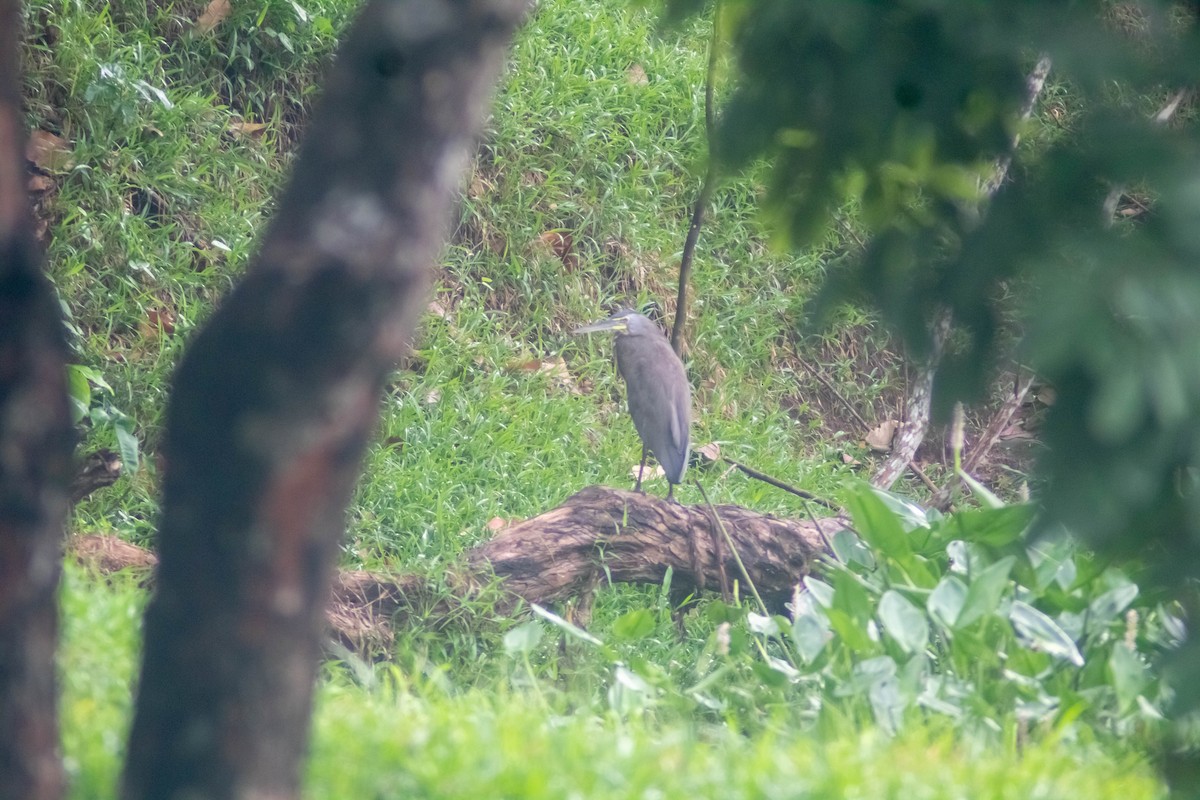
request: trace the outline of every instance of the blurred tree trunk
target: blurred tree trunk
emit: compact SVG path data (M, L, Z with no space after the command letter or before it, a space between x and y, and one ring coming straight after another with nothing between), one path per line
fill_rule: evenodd
M21 9L17 0L0 0L0 797L39 800L62 797L65 783L59 755L54 654L57 636L57 590L61 564L59 547L71 476L73 437L66 393L64 336L57 299L40 269L40 255L34 242L25 192L25 121L21 110L18 45Z
M376 417L383 381L401 354L425 305L427 278L444 240L457 190L525 0L371 0L350 32L329 76L290 182L250 271L191 344L174 378L165 442L166 465L156 590L146 616L144 660L122 789L125 798L295 797L305 750L325 607L345 511Z

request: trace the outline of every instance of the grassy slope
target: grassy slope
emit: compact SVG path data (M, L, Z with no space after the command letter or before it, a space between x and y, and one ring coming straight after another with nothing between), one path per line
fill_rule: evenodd
M523 33L446 257L437 298L408 369L398 372L382 406L381 431L351 512L345 564L434 570L489 534L488 520L537 514L590 482L622 484L638 453L636 436L622 412L608 344L572 340L569 328L618 303L669 302L702 150L703 28L656 33L653 16L617 2L548 1ZM616 621L629 609L650 606L654 630L621 646L616 657L661 680L633 704L613 696L614 657L542 642L527 661L509 657L495 628L406 632L395 669L334 671L320 690L311 778L313 797L612 796L789 796L1152 797L1161 793L1136 755L1080 742L1045 743L1025 752L955 743L933 731L917 731L890 742L847 719L815 729L793 695L761 685L754 673L729 673L699 702L689 688L702 672L711 620L694 619L690 640L678 641L658 593L624 588L602 592L593 631L606 640L621 639ZM79 361L100 369L114 390L111 402L131 415L150 459L146 470L82 505L74 525L148 542L154 513L154 458L170 369L187 338L244 266L267 215L313 80L348 12L342 2L314 0L301 21L289 3L241 4L215 40L183 34L172 10L125 2L100 12L65 3L36 3L30 93L33 122L72 140L75 167L63 170L41 208L55 223L48 245L52 274L73 316ZM731 456L819 492L831 494L850 471L837 456L843 448L866 459L803 366L817 364L867 417L886 412L880 397L897 386L897 369L867 321L849 314L837 331L793 348L790 321L825 265L844 245L832 234L826 251L790 257L771 252L753 218L755 183L747 179L721 188L698 251L689 363L697 398L697 442L718 441ZM72 570L65 592L64 736L76 797L107 797L116 772L127 722L142 593L131 586L105 587ZM801 513L790 498L740 475L707 474L714 498L777 513ZM546 240L553 231L572 237L567 264ZM256 137L236 134L237 119L269 123ZM535 368L562 357L570 379ZM145 86L166 88L171 108L146 95ZM96 430L91 443L111 444L111 431ZM167 313L171 331L152 324Z

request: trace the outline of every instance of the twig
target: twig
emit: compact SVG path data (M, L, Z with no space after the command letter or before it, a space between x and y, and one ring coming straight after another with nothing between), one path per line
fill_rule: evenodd
M814 495L804 490L795 487L727 457L721 455L722 459L748 476L763 482L834 511L839 510L837 505Z
M864 431L870 431L872 426L861 416L857 410L825 377L815 370L808 371L831 393L841 402L846 409L857 421ZM903 465L909 469L932 491L936 491L937 487L911 458Z
M1031 371L1022 371L1014 387L1014 391L994 414L963 462L961 472L971 475L975 472L998 440L1024 402L1033 383L1034 375ZM953 487L957 486L958 481L953 481L936 490L931 501L932 506L944 511L951 505L953 494Z
M723 538L719 535L718 530L720 524L716 509L709 503L706 507L711 523L709 529L718 576L718 580L723 601L730 602L732 597L728 576L725 567L725 546ZM690 553L694 563L692 568L697 575L696 587L699 591L704 589L703 581L699 579L701 575L699 554L695 539L695 533L694 529L688 533L692 539ZM693 483L700 484L697 479L693 478Z
M833 546L831 540L826 534L819 521L813 513L809 504L805 503L804 508L807 516L823 542L829 554L836 560L842 562Z
M704 501L726 542L742 576L758 604L760 611L764 616L768 616L770 612L766 604L761 596L742 559L732 538L700 482L693 480L700 492Z
M865 431L870 430L872 426L861 416L857 410L832 384L829 380L822 375L819 371L810 369L809 372L832 394L841 402L846 409L856 420Z

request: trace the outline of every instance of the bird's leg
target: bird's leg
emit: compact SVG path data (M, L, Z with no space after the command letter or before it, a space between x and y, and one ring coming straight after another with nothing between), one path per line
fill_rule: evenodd
M641 488L644 470L647 462L648 454L648 448L644 444L642 450L642 455L638 473L637 481L635 487L635 492L642 492Z
M674 499L673 497L674 483L668 482L669 488L668 490L667 501L673 501Z

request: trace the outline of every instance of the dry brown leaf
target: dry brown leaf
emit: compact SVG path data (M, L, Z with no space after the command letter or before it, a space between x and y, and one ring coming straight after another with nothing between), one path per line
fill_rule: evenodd
M441 392L437 389L432 389L425 395L424 400L425 404L430 405L435 405L441 400Z
M557 386L573 394L577 395L582 394L562 356L557 356L552 359L543 363L538 372L549 376Z
M170 309L164 308L153 308L147 311L147 322L152 330L158 330L169 335L174 333L176 322L176 313Z
M562 356L557 356L547 360L542 360L536 358L512 361L505 367L510 371L543 374L550 378L555 384L575 394L581 393Z
M714 442L710 442L695 449L695 452L704 458L707 462L717 462L720 458L720 448L718 444Z
M656 464L652 466L648 463L642 475L642 480L661 478L665 477L665 472L661 466ZM630 477L635 481L638 479L640 464L634 464L630 470Z
M232 12L231 0L211 0L205 10L195 22L194 28L198 33L207 34L217 27Z
M537 371L541 373L557 379L570 378L570 373L564 359L559 355L547 361L543 361Z
M477 171L472 174L467 193L471 199L478 199L490 193L494 188L494 184Z
M557 230L550 230L541 234L538 238L538 245L552 253L559 258L568 270L574 270L578 265L578 258L573 251L573 237L568 233Z
M449 313L445 307L437 300L431 300L427 306L427 312L436 317L442 319L446 319L449 315Z
M241 120L231 122L228 127L230 133L237 137L250 138L259 136L268 128L267 124Z
M899 422L895 420L886 420L870 430L865 437L866 444L873 451L879 453L887 453L891 451L892 441L899 426Z
M859 466L860 462L850 454L843 451L841 454L841 459L844 464L852 466Z
M485 526L490 532L498 532L506 528L511 524L510 521L500 517L492 517Z
M542 365L542 360L535 358L509 362L507 369L518 372L534 372L539 370Z
M630 84L640 86L648 85L649 81L648 77L643 67L639 64L635 63L627 69L627 79Z
M1026 427L1022 422L1018 421L1010 424L1003 429L997 438L1002 442L1023 441L1037 441L1037 434Z
M71 144L65 139L57 135L44 130L36 129L30 133L26 151L26 158L40 169L46 172L54 172L67 170L75 165L71 157Z

